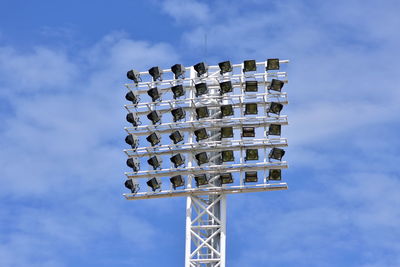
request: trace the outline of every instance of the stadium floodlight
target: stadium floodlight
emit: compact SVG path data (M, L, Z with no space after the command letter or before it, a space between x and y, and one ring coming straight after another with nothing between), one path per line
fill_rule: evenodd
M269 172L268 180L280 181L281 179L281 169L270 169Z
M207 73L208 69L208 65L206 63L202 62L201 62L194 65L194 69L197 73L198 78L199 77L202 76L202 75Z
M258 149L246 149L246 153L245 160L247 161L254 160L258 160L259 158L258 153Z
M138 160L133 158L128 158L126 162L127 166L133 169L134 172L138 172L140 169L140 165Z
M234 161L234 154L233 150L226 150L221 152L222 158L222 162L229 162Z
M148 136L147 135L146 140L152 145L150 146L154 146L160 143L161 141L161 137L158 133L154 132L152 133Z
M185 182L182 176L181 175L177 175L172 177L171 176L170 181L174 189L176 189L177 188L185 185Z
M160 99L161 97L161 95L157 87L156 87L149 89L147 92L150 97L151 97L153 102L154 102Z
M196 94L197 97L208 93L208 88L206 83L197 83L199 84L195 84Z
M281 134L281 125L277 124L270 124L268 130L267 134L269 135L273 135L280 136Z
M154 156L150 158L149 158L147 162L148 162L148 164L152 166L154 170L155 170L160 167L162 162L160 158L158 156Z
M230 104L228 105L223 105L220 107L221 111L223 117L235 115L234 114L233 106Z
M176 144L184 140L183 136L182 135L179 130L177 131L175 131L170 134L169 137L173 142L175 144Z
M220 95L222 95L226 93L232 92L233 90L232 82L230 81L226 81L219 83L220 89Z
M285 153L285 151L283 149L274 147L270 152L268 156L269 159L272 159L281 160Z
M194 133L196 137L196 141L199 142L197 141L203 140L209 138L209 136L205 128L200 128L202 129L198 129L194 131Z
M171 92L172 90L175 99L179 98L180 97L185 95L185 91L184 90L183 85L176 85L171 87Z
M221 130L221 138L233 138L234 134L233 131L233 127L222 127Z
M242 137L255 137L255 127L242 127Z
M273 102L271 102L268 108L267 113L271 113L275 114L280 115L281 109L282 111L283 105L281 103Z
M131 193L134 194L139 191L139 185L135 183L134 183L132 179L127 179L124 184L126 188L130 189Z
M223 61L225 62L221 62L218 64L220 69L220 74L223 75L225 73L232 72L233 69L230 61Z
M140 75L141 74L137 71L135 70L131 70L127 72L127 78L134 81L136 84L142 81Z
M282 169L287 168L287 163L282 159L287 142L286 138L281 138L281 127L288 124L287 116L283 115L282 107L288 103L285 87L287 74L284 70L279 70L287 61L273 58L264 61L248 60L237 63L222 60L219 64L208 66L204 61L192 66L177 64L163 70L156 66L147 71L131 71L128 76L126 100L130 101L124 108L128 110L127 121L133 124L125 128L128 135L126 142L131 146L123 151L128 157L127 164L130 169L126 173L130 192L123 195L130 200L164 198L183 196L187 197L186 214L186 232L185 267L215 266L226 267L225 255L226 241L226 195L251 192L258 192L288 189L281 175Z
M126 143L132 147L132 149L136 149L138 146L138 137L135 136L131 134L130 134L126 136L125 141Z
M244 61L244 65L243 72L245 72L256 71L257 69L256 65L256 61L254 60L246 60Z
M195 175L194 178L196 182L197 187L204 185L207 185L208 183L208 178L206 174L197 174L199 175Z
M161 120L161 117L159 113L157 112L159 111L154 110L150 112L147 116L148 119L154 124L155 124Z
M148 70L149 74L153 77L153 81L162 80L162 76L161 78L163 72L162 71L160 68L161 67L156 66L154 67L153 67Z
M130 91L126 94L125 99L132 102L132 104L138 104L139 100L137 96L133 91Z
M180 120L184 119L186 114L182 107L177 107L179 108L172 109L171 112L172 113L174 122L176 122Z
M232 173L221 173L219 176L221 184L230 184L234 182L233 178Z
M270 84L268 88L270 90L281 92L282 89L284 85L284 81L283 81L276 79L272 79Z
M208 106L204 106L196 108L197 119L199 119L209 117L209 111L207 107Z
M174 163L175 168L179 167L180 166L185 164L185 159L180 153L175 155L170 158L171 162Z
M171 67L171 70L174 74L175 79L182 78L184 78L185 71L185 67L181 64L176 64Z
M161 188L161 181L160 181L156 178L155 177L150 179L146 182L147 184L150 188L151 188L154 193L156 190Z
M209 158L208 157L207 152L201 152L197 154L196 153L195 157L199 166L201 165L209 162Z
M249 172L245 172L245 177L244 181L247 183L252 182L258 182L258 180L257 171L247 171Z
M139 125L139 119L136 115L132 113L128 113L126 117L126 120L131 123L134 125L132 126L136 126L135 127Z
M278 58L274 58L272 59L268 59L267 62L266 70L279 70L280 68L280 63Z
M245 106L245 110L244 114L247 115L254 115L258 113L257 103L246 103Z
M245 84L245 91L248 92L257 92L258 90L258 82L256 81L246 81Z

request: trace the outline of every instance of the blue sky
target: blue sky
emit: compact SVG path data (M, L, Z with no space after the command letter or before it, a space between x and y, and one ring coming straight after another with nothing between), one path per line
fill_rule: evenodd
M142 201L126 201L122 196L125 170L124 116L126 71L132 68L146 70L155 65L167 68L178 62L191 66L205 58L210 65L225 60L240 62L246 59L262 60L273 57L292 60L288 66L289 84L285 88L289 95L290 104L284 112L289 115L290 125L283 130L290 143L286 156L290 166L284 177L289 186L289 191L228 196L228 226L227 265L234 267L273 266L400 266L400 191L398 136L400 118L399 55L400 2L393 0L374 1L370 0L324 1L311 0L267 1L258 0L238 1L219 0L215 1L176 0L156 1L20 1L2 1L0 8L0 228L0 266L11 267L28 266L53 267L76 266L184 266L184 198ZM207 34L207 53L204 48L204 34Z

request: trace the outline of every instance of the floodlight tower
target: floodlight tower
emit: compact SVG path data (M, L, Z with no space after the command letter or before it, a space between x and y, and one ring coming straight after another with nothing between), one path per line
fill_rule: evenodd
M226 231L226 194L233 194L287 189L287 184L281 181L281 170L287 168L287 162L281 160L285 153L282 147L287 147L287 139L281 137L281 126L288 124L287 116L281 114L282 107L288 103L287 94L281 91L286 81L286 72L280 71L280 65L289 61L274 58L264 61L246 60L240 64L232 64L229 60L209 67L204 61L188 68L178 63L164 70L156 66L145 72L133 70L128 71L127 76L133 83L126 84L128 91L125 98L132 103L124 106L128 112L126 119L133 126L124 128L128 134L125 140L132 148L124 150L128 157L127 164L133 171L125 173L128 179L124 183L131 193L123 195L129 200L172 197L183 196L187 197L186 213L186 234L185 267L208 266L225 267ZM169 182L163 183L164 178L169 178Z

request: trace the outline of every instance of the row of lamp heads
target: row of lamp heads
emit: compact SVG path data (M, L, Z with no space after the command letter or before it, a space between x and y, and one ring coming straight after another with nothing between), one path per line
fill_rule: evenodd
M175 79L184 79L185 77L186 68L181 64L176 64L171 67L171 70L174 74ZM149 69L148 72L152 77L153 81L162 80L163 71L158 65ZM201 62L194 65L194 69L197 73L197 76L200 77L208 73L208 66L205 62ZM248 72L257 71L256 60L245 60L243 63L243 72ZM222 75L233 71L233 67L230 61L225 61L218 63L220 70L220 74ZM279 70L280 68L279 59L275 58L273 59L268 59L267 62L266 70ZM142 81L140 74L137 70L131 70L127 72L127 78L134 81L136 84Z
M206 128L200 128L193 131L197 142L208 139L212 136L207 132ZM265 134L268 136L270 135L279 136L281 135L281 124L270 124ZM161 143L161 136L158 132L153 132L145 138L152 145L150 146L155 146ZM132 147L132 149L136 150L139 144L139 140L138 137L132 134L128 134L125 139L125 142ZM173 142L174 144L178 144L184 140L184 135L181 131L177 130L170 133L169 137ZM234 134L233 127L221 127L219 137L224 138L233 138ZM242 128L241 137L256 137L255 127L250 127L246 126Z
M211 179L211 175L204 173L194 175L194 179L197 187L202 186L208 185ZM177 175L170 178L170 181L174 189L185 186L185 178L181 175ZM220 184L229 184L234 183L234 181L232 173L220 173L217 178ZM258 182L258 176L257 171L246 171L244 177L244 183L249 183ZM282 177L281 173L281 169L269 169L269 174L266 180L276 181L280 181ZM149 187L154 191L161 189L162 182L157 178L153 177L146 182ZM132 179L125 180L125 187L129 189L133 193L138 192L139 188L138 184L134 183Z
M270 102L266 110L267 116L273 114L280 115L280 113L283 108L283 104L276 102ZM232 116L234 115L234 108L232 104L225 105L220 105L220 113L212 115L212 118L219 115L223 117ZM195 108L196 115L196 119L198 120L206 118L210 118L210 112L208 106L203 106ZM174 122L182 120L186 118L186 112L182 107L178 107L170 110L173 117ZM258 103L244 103L244 115L258 115ZM161 122L161 112L157 110L153 110L147 114L147 118L151 121L153 125ZM138 116L134 113L127 113L126 120L134 126L140 125L140 121Z
M268 156L268 160L271 161L271 159L281 161L286 151L280 148L275 147L270 150ZM224 150L218 153L218 160L225 162L231 162L235 161L234 152L233 150ZM210 163L211 159L209 153L205 152L196 153L195 156L198 165L200 166L204 164ZM147 162L154 170L161 169L162 160L160 156L154 155L147 160ZM259 160L259 156L258 149L245 149L245 161L252 161ZM185 165L185 157L180 153L178 153L169 158L172 163L173 163L175 168ZM127 166L133 169L134 172L138 172L140 169L140 164L138 158L128 158L126 162ZM213 156L214 160L217 157Z
M207 84L208 83L203 82L195 84L195 92L197 97L207 94L209 91ZM162 93L160 89L156 87L148 89L147 93L151 98L153 103L154 102L161 100ZM270 83L267 88L269 90L280 92L284 85L284 81L277 79L272 79ZM225 81L219 83L220 90L219 88L220 96L226 93L233 92L233 86L231 81ZM173 94L174 99L178 98L185 95L185 87L181 84L170 87L170 89ZM258 81L245 81L244 85L244 92L258 92ZM130 101L135 105L139 103L139 97L133 91L129 91L125 96L126 100Z

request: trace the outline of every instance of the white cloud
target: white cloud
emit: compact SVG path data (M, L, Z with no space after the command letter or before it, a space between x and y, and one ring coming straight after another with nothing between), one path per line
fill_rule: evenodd
M167 1L162 1L162 5L164 12L171 16L176 20L181 23L188 24L199 22L205 22L209 17L210 9L206 4L199 1L193 0L165 0Z

